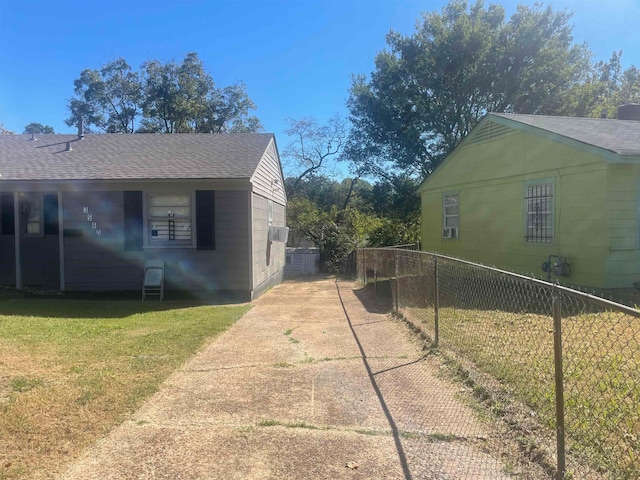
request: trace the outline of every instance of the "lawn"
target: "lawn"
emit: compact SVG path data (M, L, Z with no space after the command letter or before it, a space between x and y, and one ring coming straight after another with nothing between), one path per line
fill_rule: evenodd
M565 416L569 470L575 472L574 478L587 478L580 470L582 462L588 463L606 478L640 479L640 439L638 435L640 425L640 320L622 313L601 311L596 313L584 313L563 318L563 335ZM454 351L499 382L508 395L526 404L541 426L553 432L555 425L555 400L553 358L553 325L550 316L531 313L493 310L447 308L440 308L440 347ZM433 310L413 307L401 310L407 318L416 320L428 334L432 335Z
M439 257L437 291L439 348L447 354L455 354L455 361L478 388L481 397L488 392L492 411L513 424L513 431L525 432L530 437L541 437L544 445L555 433L554 327L552 313L552 287L507 274ZM562 376L564 395L564 421L569 479L606 478L630 480L640 479L640 319L638 313L596 301L579 292L567 293L561 292ZM429 338L435 339L435 309L436 289L433 281L434 263L426 254L400 253L397 271L394 254L377 251L376 266L377 286L370 285L388 306L397 305L402 315ZM366 265L374 265L374 259L368 259ZM373 279L373 271L367 271L367 277Z
M190 306L183 302L143 303L130 300L80 300L14 297L0 299L0 480L50 477L59 472L85 448L119 424L157 390L161 382L207 342L230 326L248 310L250 306Z

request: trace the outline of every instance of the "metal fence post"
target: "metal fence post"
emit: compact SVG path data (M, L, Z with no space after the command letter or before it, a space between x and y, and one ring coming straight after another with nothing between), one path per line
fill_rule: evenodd
M563 369L562 346L562 332L561 323L562 319L560 294L555 289L552 295L552 302L554 341L555 392L556 410L557 461L557 465L556 480L563 480L566 468L565 447L564 398Z
M376 295L378 291L377 272L377 250L374 250L374 288Z
M362 252L362 281L363 279L365 286L367 283L367 256L365 251L363 247Z
M400 250L396 249L395 254L395 311L398 312L399 310L399 251Z
M434 323L434 347L437 347L439 342L439 299L438 276L438 268L437 257L435 256L433 257L434 263Z
M365 286L367 283L367 277L366 260L365 249L362 249L362 258L363 278L363 282Z

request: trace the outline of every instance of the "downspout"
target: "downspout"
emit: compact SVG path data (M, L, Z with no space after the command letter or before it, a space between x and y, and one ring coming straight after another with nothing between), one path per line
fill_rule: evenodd
M22 278L21 263L20 240L20 216L19 193L18 191L14 191L14 232L15 252L15 256L16 284L16 289L18 290L22 289Z
M63 236L64 228L63 207L62 200L63 202L62 192L58 191L58 223L59 251L59 259L60 267L59 265L60 279L60 291L65 291L65 263L64 240L64 234Z
M248 214L249 221L248 230L249 236L249 240L248 244L249 252L248 259L249 257L249 291L251 300L253 300L253 294L255 286L254 283L254 266L253 229L253 218L254 214L253 195L253 186L250 182L249 186L248 193L249 216Z

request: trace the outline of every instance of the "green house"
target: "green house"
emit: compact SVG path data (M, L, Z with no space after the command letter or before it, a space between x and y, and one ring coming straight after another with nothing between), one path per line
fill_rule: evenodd
M640 120L559 117L509 114L488 114L420 187L422 211L422 233L423 249L495 266L516 272L557 279L563 283L601 288L628 288L640 280ZM639 119L637 106L628 106L624 116ZM543 271L543 264L550 265L548 274Z

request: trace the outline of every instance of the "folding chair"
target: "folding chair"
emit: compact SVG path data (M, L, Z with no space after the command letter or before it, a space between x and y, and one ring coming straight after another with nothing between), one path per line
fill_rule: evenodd
M144 277L142 289L142 301L144 301L147 296L151 296L158 295L160 301L163 300L164 294L164 260L146 260L144 267Z

